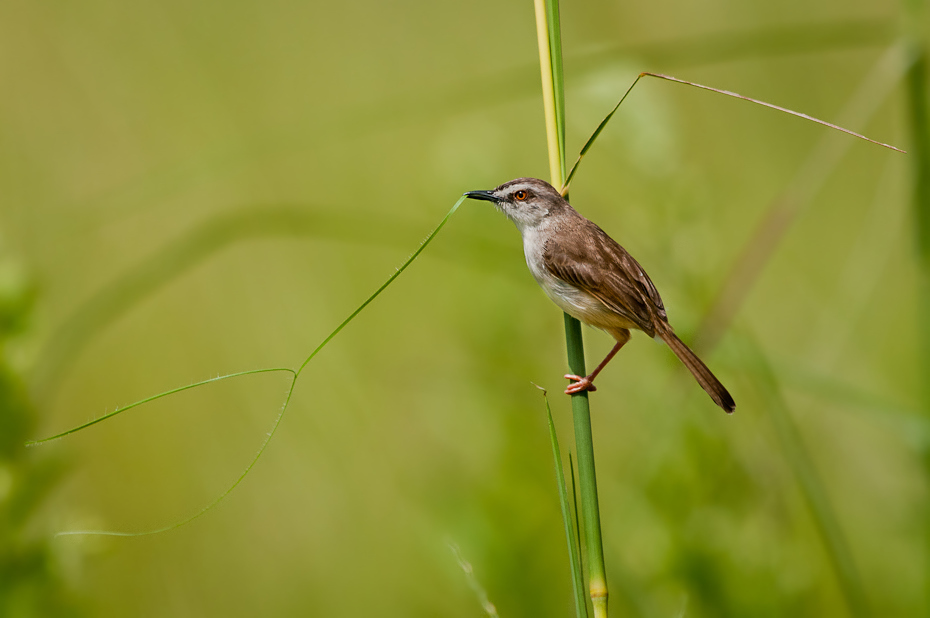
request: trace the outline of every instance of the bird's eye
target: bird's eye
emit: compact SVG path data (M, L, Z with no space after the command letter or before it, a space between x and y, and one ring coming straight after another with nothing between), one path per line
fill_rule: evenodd
M517 190L513 195L514 198L519 201L523 201L527 199L528 195L527 191L523 190Z

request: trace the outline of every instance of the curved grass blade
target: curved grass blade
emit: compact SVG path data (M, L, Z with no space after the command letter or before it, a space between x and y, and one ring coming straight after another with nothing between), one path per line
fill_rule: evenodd
M422 252L445 225L466 198L463 194L433 231L424 239L420 245L394 273L329 335L306 359L300 366L296 372L298 376L311 360L347 325L394 281Z
M456 202L439 224L424 240L413 254L372 294L348 317L341 323L318 345L297 370L286 368L276 368L252 370L215 378L178 388L141 400L82 425L48 438L30 442L29 445L41 444L70 435L135 407L180 392L215 382L244 375L281 371L290 372L293 376L283 405L259 449L242 474L225 491L195 514L171 525L152 530L137 532L128 532L97 530L81 530L60 532L55 536L80 535L99 535L129 537L145 536L173 530L181 527L200 517L222 501L241 483L261 457L274 434L277 430L290 402L296 384L301 372L309 363L330 341L397 278L420 254L445 225L466 198L463 194Z
M177 529L197 519L212 509L229 495L245 478L251 471L263 454L279 426L290 401L296 384L297 376L291 369L293 375L284 403L274 421L271 430L266 435L259 448L245 469L231 485L211 502L192 515L182 520L160 528L149 530L133 532L105 530L76 530L57 532L54 537L69 536L99 536L136 537L153 535Z
M577 618L587 618L588 614L585 593L579 541L576 534L579 530L573 524L572 511L577 524L577 505L574 501L574 473L572 479L573 489L572 494L574 509L570 506L567 484L565 480L563 463L546 390L537 386L541 390L546 406L548 425L552 449L561 510L568 548L576 614Z
M811 121L877 145L905 154L907 152L892 145L875 140L843 127L817 118L812 116L770 103L733 92L704 85L657 73L644 72L640 75L653 77L699 88L754 103L772 109Z
M296 377L296 372L290 368L263 368L261 369L249 370L216 377L172 389L137 401L80 425L49 437L26 442L25 446L30 447L54 441L75 433L121 414L129 410L165 397L202 386L213 383L247 375L276 372L287 372Z
M612 117L616 112L635 86L644 75L642 72L628 88L614 107L599 124L584 145L580 151L578 157L572 167L564 181L561 191L562 196L567 196L570 185L579 165L586 154Z
M572 180L580 163L608 122L636 85L644 77L652 77L690 86L743 100L814 122L877 145L902 153L907 152L889 144L877 141L833 123L828 122L806 114L730 91L716 88L658 73L641 72L628 88L615 106L601 122L582 148L576 161L570 171L561 190L562 194L566 195Z

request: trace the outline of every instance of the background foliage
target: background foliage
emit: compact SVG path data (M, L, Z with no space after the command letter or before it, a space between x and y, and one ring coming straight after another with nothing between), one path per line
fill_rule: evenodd
M26 455L16 443L63 429L153 393L223 372L299 363L321 338L391 273L464 190L490 188L515 176L548 174L531 2L456 3L120 2L93 0L79 5L13 2L0 7L0 250L24 275L9 284L10 325L3 334L0 567L32 551L34 569L14 568L39 595L19 591L10 615L53 615L80 605L90 615L175 616L329 615L478 616L482 610L448 545L457 544L502 616L567 616L573 608L543 405L531 380L559 393L564 383L563 319L527 274L516 230L484 204L465 205L419 261L327 348L299 384L281 432L247 480L212 513L172 533L137 539L49 538L54 531L76 527L150 529L189 516L233 482L268 430L284 394L284 376L258 376L180 394ZM683 339L705 341L706 358L739 402L736 415L725 418L664 350L640 335L601 376L593 406L603 531L613 614L639 616L913 615L926 609L926 422L919 337L918 280L908 158L745 103L666 83L639 85L590 154L572 187L572 202L633 252L655 280ZM657 70L785 105L909 148L905 55L893 51L900 35L925 36L927 23L895 2L629 3L578 0L561 6L570 157L640 70ZM805 484L804 472L814 472L863 592L851 607ZM589 359L600 358L612 344L607 336L586 330ZM552 395L559 432L570 435L568 398ZM732 271L771 245L745 281L726 284ZM715 331L700 328L715 306L734 317Z

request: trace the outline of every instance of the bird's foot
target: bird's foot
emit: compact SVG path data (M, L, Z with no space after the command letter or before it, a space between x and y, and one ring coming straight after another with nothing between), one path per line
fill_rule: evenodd
M569 395L585 391L593 391L597 390L593 384L593 380L590 376L582 377L572 374L565 374L565 378L573 381L565 391L565 394L569 394Z

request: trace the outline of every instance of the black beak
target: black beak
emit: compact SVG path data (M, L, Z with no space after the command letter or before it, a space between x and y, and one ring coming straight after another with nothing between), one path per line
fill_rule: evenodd
M479 190L477 191L470 191L463 194L467 197L472 199L488 201L497 203L498 199L494 196L492 191L484 190Z

